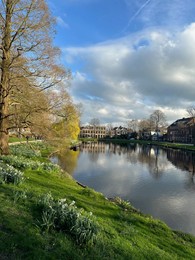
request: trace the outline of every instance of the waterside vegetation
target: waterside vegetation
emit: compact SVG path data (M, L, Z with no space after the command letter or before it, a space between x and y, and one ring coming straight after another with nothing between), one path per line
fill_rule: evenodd
M171 230L167 225L160 221L142 213L132 207L130 203L119 198L107 199L100 193L96 192L90 188L79 185L65 172L61 170L58 166L50 163L47 156L53 151L47 146L43 142L11 146L11 156L0 156L0 168L12 167L7 178L0 173L0 259L120 259L195 259L195 237L181 232ZM16 178L17 182L12 180L17 176L16 171L21 178Z

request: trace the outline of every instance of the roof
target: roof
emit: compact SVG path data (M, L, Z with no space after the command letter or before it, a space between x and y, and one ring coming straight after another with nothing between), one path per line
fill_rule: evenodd
M193 119L195 119L195 117L187 117L189 118L185 118L179 119L172 123L169 127L175 127L179 126L182 127L183 126L184 127L188 125L192 120ZM195 123L194 121L193 123Z

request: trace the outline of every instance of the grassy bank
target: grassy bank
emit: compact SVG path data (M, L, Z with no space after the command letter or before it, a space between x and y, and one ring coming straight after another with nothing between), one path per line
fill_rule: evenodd
M14 156L0 157L1 176L0 193L0 259L118 259L195 259L195 237L179 232L173 231L162 222L139 212L128 203L118 198L116 198L111 201L107 199L101 194L79 185L66 173L49 163L46 157L49 151L43 144L33 144L33 151L26 143L20 146L11 147ZM4 171L5 163L11 165L4 175L1 175ZM9 171L9 175L5 174ZM17 168L19 172L15 171ZM66 200L60 200L66 198Z

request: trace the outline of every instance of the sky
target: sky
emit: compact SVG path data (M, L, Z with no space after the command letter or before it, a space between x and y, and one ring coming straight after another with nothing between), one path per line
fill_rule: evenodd
M88 123L94 118L98 118L101 124L125 125L128 120L137 119L137 120L146 119L157 109L161 110L166 116L168 124L180 118L188 117L186 109L191 106L195 106L195 0L189 0L64 0L47 0L50 9L57 22L54 44L62 50L61 63L72 71L72 78L69 92L75 103L81 103L83 107L81 121L82 125Z

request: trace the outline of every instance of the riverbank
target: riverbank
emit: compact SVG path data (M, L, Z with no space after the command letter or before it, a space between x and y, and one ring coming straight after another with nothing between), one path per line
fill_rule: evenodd
M97 142L98 141L109 142L122 144L135 143L147 145L155 145L160 146L165 148L169 148L185 150L194 151L195 153L195 145L191 144L166 142L157 141L137 140L119 139L114 139L116 138L110 139L98 139L100 140L94 139L88 139L84 138L86 139L80 140L84 142L90 141L94 142L93 141Z
M133 208L129 203L117 198L110 200L106 199L102 194L98 193L91 189L79 185L66 173L57 167L51 165L46 156L52 151L42 143L37 144L33 143L33 152L27 144L20 146L13 146L12 150L13 154L18 154L7 159L1 158L2 159L22 172L24 180L18 185L3 181L0 185L0 259L110 259L195 259L195 237L181 232L174 231L162 222L140 212ZM71 210L65 215L70 217L68 222L61 227L62 218L57 222L56 220L59 216L53 213L57 212L56 206L56 202ZM79 220L73 224L77 226L77 230L72 226L70 229L68 225L72 223L72 215ZM50 206L51 211L44 211L45 203ZM81 228L78 223L82 223L83 233L78 233ZM67 198L65 202L59 201L59 199ZM81 240L84 235L88 240ZM83 218L77 217L83 214ZM91 231L93 237L89 236ZM73 207L76 203L77 208ZM79 211L83 208L82 212Z

